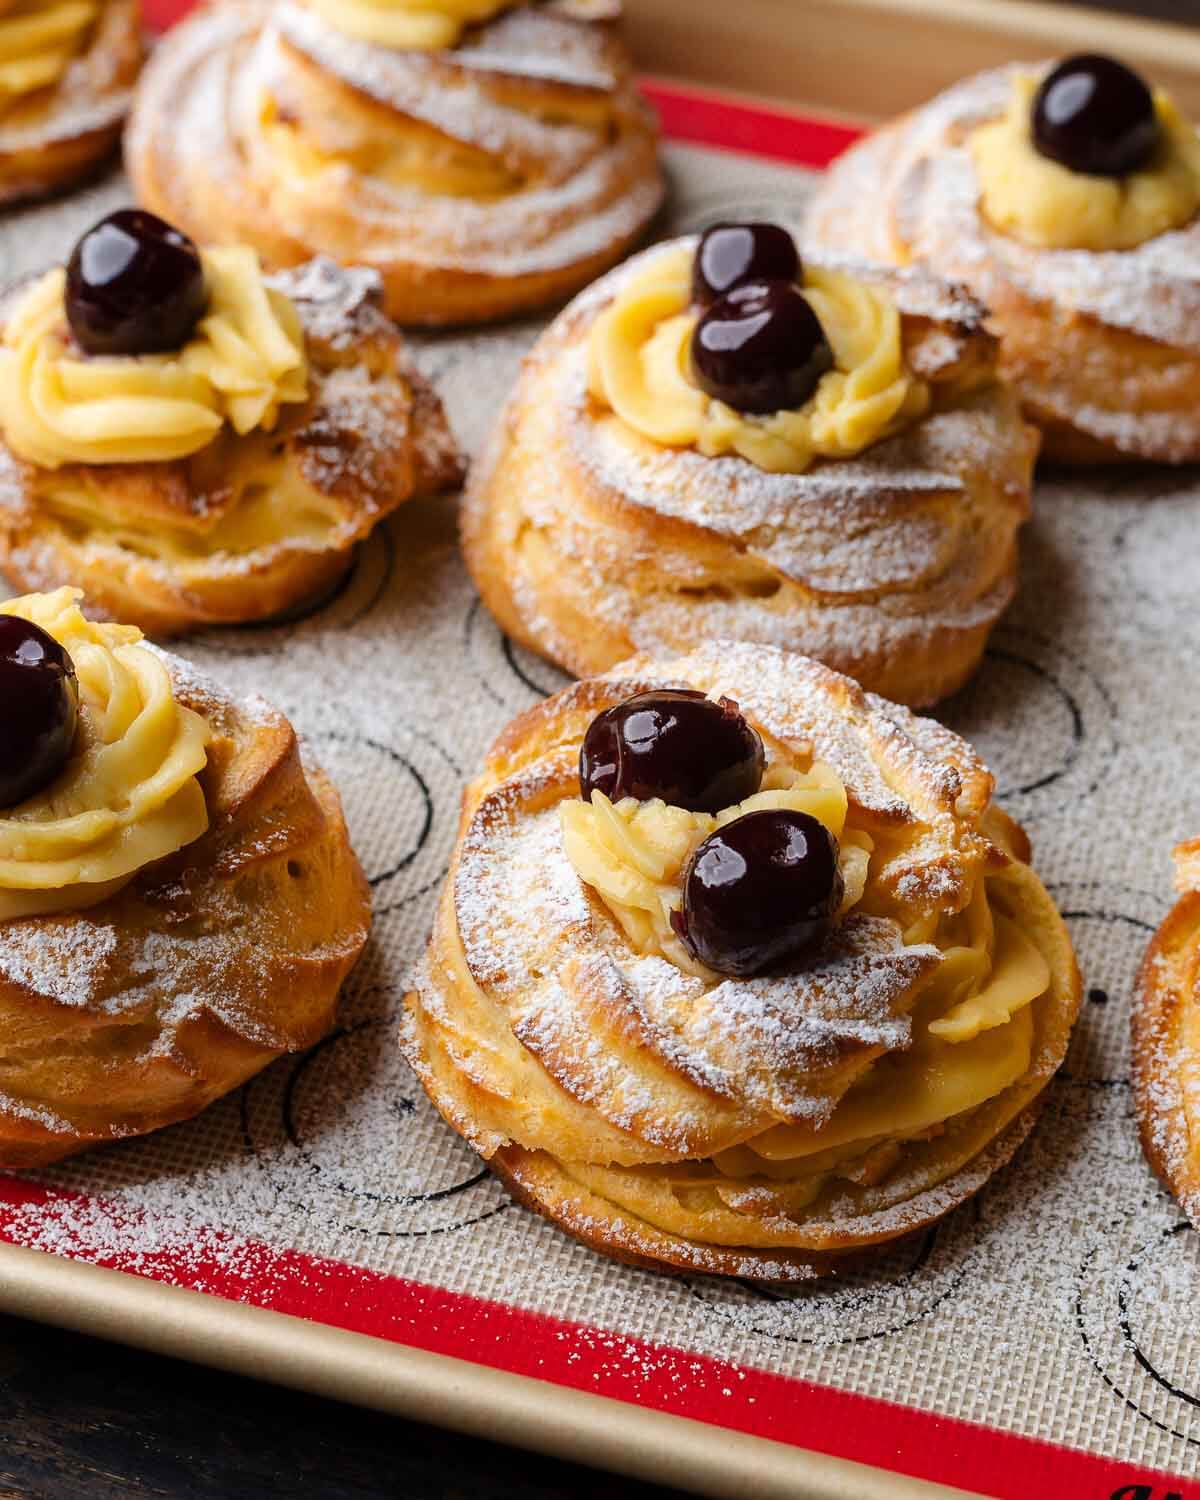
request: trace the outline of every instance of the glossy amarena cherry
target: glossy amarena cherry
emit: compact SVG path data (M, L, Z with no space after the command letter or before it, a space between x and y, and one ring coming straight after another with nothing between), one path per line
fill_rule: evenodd
M827 934L844 895L837 842L823 824L809 814L788 809L754 811L719 828L698 846L685 872L682 911L672 914L673 927L700 961L718 972L744 977L780 968L817 944Z
M0 808L10 808L28 799L53 781L62 770L71 753L77 723L78 691L74 666L68 653L55 639L37 625L15 616L0 613Z
M801 263L792 235L781 226L760 222L718 224L707 231L702 238L694 260L692 292L694 302L706 307L746 282L776 280L799 281L801 273Z
M746 799L760 788L765 760L762 742L731 700L724 698L718 703L692 690L662 690L639 694L601 713L589 726L580 754L580 792L586 801L596 789L615 802L626 796L644 800L656 798L687 810L713 813Z
M692 338L691 355L694 378L703 391L739 411L755 415L797 409L808 400L823 374L833 366L833 355L815 311L793 283L777 281L747 283L712 305L698 321Z
M153 214L138 208L117 211L90 228L77 243L68 264L65 300L67 319L78 343L87 353L129 355L169 352L183 347L206 308L207 296L203 268L197 247L189 238Z
M1102 55L1080 54L1060 62L1044 79L1034 99L1031 128L1036 149L1043 155L1079 173L1109 177L1127 175L1145 165L1153 153L1159 138L1159 126L1151 91L1139 75L1115 59Z

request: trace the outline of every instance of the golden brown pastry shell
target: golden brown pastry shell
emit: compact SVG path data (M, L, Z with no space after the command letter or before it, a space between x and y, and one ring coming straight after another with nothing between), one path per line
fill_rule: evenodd
M289 721L260 699L239 702L169 657L178 702L206 717L215 733L202 781L210 817L209 831L177 854L145 868L117 896L86 910L0 923L0 1165L11 1169L45 1165L90 1146L139 1135L191 1117L281 1055L309 1047L332 1028L339 989L368 939L370 892L349 840L337 792L319 768L303 758Z
M1149 944L1136 982L1132 1015L1132 1074L1135 1108L1143 1149L1150 1165L1193 1222L1200 1227L1200 1143L1194 1106L1189 1110L1188 1101L1200 1069L1200 1058L1186 1028L1200 1006L1200 839L1194 839L1176 848L1177 882L1182 895Z
M380 310L377 277L321 259L275 278L275 284L293 298L305 329L311 394L306 404L282 408L276 430L240 438L227 429L201 452L176 462L77 466L44 472L18 458L0 441L0 566L19 589L30 593L69 584L84 588L92 614L138 625L151 636L166 637L207 626L268 620L330 591L350 565L355 545L402 503L456 485L462 477L462 464L439 399L411 363L401 334ZM79 477L101 501L107 524L153 530L155 524L201 538L237 505L237 495L228 481L229 465L251 445L264 462L281 453L315 498L332 505L337 517L322 542L278 540L244 553L215 552L196 562L149 555L117 536L78 527L38 503L39 484Z
M900 300L907 360L933 385L932 410L905 433L877 444L853 460L819 461L803 475L767 475L744 459L664 449L625 429L625 440L584 389L587 344L593 325L632 269L661 252L653 250L587 291L558 318L527 358L515 390L469 480L462 508L462 540L468 566L485 602L508 635L579 676L604 671L636 651L681 651L714 636L753 640L812 655L891 699L921 707L952 694L974 673L992 627L1015 593L1018 530L1028 514L1037 435L1021 421L1014 398L993 377L995 342L981 329L983 310L970 299L914 273L896 275L855 264L852 272L890 282Z
M1035 1122L1040 1094L1064 1057L1080 999L1080 978L1064 923L1028 864L1028 840L991 802L991 775L958 737L875 697L812 661L744 644L712 643L676 661L633 660L604 678L585 680L517 718L494 745L482 774L465 792L460 834L430 945L427 973L408 1000L401 1045L442 1115L481 1154L518 1199L604 1254L653 1268L799 1281L834 1271L843 1255L928 1226L970 1196L1010 1158ZM893 852L877 878L915 902L966 887L980 870L1006 870L1004 898L1051 966L1051 989L1039 1002L1033 1058L1026 1076L936 1141L914 1147L897 1183L847 1191L784 1229L763 1204L747 1209L745 1243L706 1239L684 1205L664 1224L574 1175L571 1163L616 1164L658 1194L675 1168L744 1139L763 1077L774 1091L771 1119L792 1118L776 1032L757 1039L753 1016L735 1009L742 1072L730 1087L714 1087L711 1067L729 1062L732 1054L663 1040L661 1012L648 1013L645 992L624 991L602 976L604 954L620 955L624 940L590 892L560 922L553 906L531 918L530 948L513 938L520 905L540 898L531 890L474 889L477 872L491 868L497 883L512 877L502 845L509 830L577 792L577 748L594 714L632 694L666 684L730 692L753 723L777 740L818 753L844 775L857 822L890 839ZM839 1094L880 1052L854 1023L840 1028L819 987L804 993L835 1036L796 1044L813 1088ZM926 971L924 955L883 943L863 969L901 1011ZM545 858L536 864L538 885L556 889L559 873ZM551 997L555 984L571 996L568 1017ZM854 953L862 934L837 939ZM793 1014L789 1036L804 1033ZM688 1037L709 1037L708 1023Z

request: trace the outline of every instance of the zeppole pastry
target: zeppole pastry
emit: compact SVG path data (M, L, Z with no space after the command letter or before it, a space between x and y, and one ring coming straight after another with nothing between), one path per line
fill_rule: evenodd
M457 483L461 464L437 397L408 361L401 336L379 308L378 278L368 270L345 270L322 258L272 278L263 276L255 251L241 246L198 251L190 240L143 210L123 210L96 225L79 243L68 264L14 290L0 304L0 566L26 590L77 582L87 591L89 608L161 636L213 624L266 620L331 590L350 565L355 545L402 502Z
M237 700L142 640L140 630L85 620L78 590L67 588L0 603L0 1056L0 1166L40 1166L88 1146L140 1134L192 1116L284 1053L309 1047L332 1027L338 989L367 941L370 892L350 845L337 794L318 768L302 758L288 720L260 699Z
M83 179L111 154L117 145L143 54L138 0L0 0L0 205L52 193Z
M799 259L790 234L775 225L739 223L653 249L588 290L563 313L538 343L468 485L463 514L464 551L478 588L506 633L579 675L605 670L634 651L686 650L702 639L726 637L769 643L810 654L883 694L912 705L927 705L955 691L976 668L991 628L1015 592L1018 529L1028 514L1036 436L994 374L994 341L981 328L983 310L970 298L923 275L833 260Z
M971 78L861 142L836 163L813 200L806 237L827 251L853 251L902 265L920 261L936 274L961 281L990 308L990 326L1002 339L1000 372L1016 386L1027 414L1044 432L1046 457L1069 462L1104 463L1126 460L1194 462L1200 452L1200 139L1166 94L1152 91L1134 72L1108 57L1078 55L1051 67L1008 67Z
M1139 976L1133 1010L1133 1083L1142 1143L1148 1161L1195 1225L1200 1228L1200 839L1193 839L1175 849L1176 881L1181 897L1149 945Z
M270 266L288 266L317 252L378 269L383 278L387 311L401 323L447 324L500 319L564 298L616 262L644 230L662 202L656 127L634 84L630 60L613 24L621 11L615 0L553 0L519 6L507 0L289 0L272 6L227 0L200 10L159 44L142 80L126 137L126 164L141 201L205 241L231 238L256 246Z
M465 796L460 835L419 988L408 997L402 1045L437 1107L522 1200L597 1249L636 1263L752 1277L802 1279L834 1268L837 1255L927 1226L976 1191L1012 1155L1033 1124L1039 1095L1063 1059L1080 1000L1080 980L1064 923L1031 866L1025 833L992 802L993 778L969 746L948 730L868 693L811 659L748 643L712 642L678 659L637 658L531 709L508 726Z

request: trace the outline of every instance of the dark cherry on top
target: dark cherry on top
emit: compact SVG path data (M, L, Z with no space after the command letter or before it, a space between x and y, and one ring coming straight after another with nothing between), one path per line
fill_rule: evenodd
M717 224L702 236L694 261L692 292L694 301L704 308L746 282L772 280L799 281L801 273L801 263L792 235L781 226L759 222Z
M36 625L12 615L0 614L0 808L9 808L23 802L51 783L59 774L70 755L76 729L78 700L75 670L69 654L53 637Z
M764 414L802 407L833 362L833 354L815 312L794 283L780 280L745 284L710 306L698 321L692 338L691 353L694 379L704 392L743 413Z
M744 800L759 790L765 762L762 742L731 700L724 698L718 703L693 690L662 690L639 694L599 714L589 727L580 753L580 792L586 801L596 789L615 801L631 796L643 801L658 798L687 810L713 813Z
M1035 97L1032 115L1032 135L1037 151L1078 173L1108 177L1120 177L1145 166L1159 140L1159 126L1151 91L1139 75L1115 59L1102 55L1080 54L1061 61L1044 79Z
M206 308L207 296L203 268L197 247L189 238L153 214L138 208L117 211L94 225L79 240L68 263L65 301L67 320L80 346L91 355L130 355L169 352L183 347Z
M735 976L748 976L780 968L817 945L828 932L844 894L836 840L818 819L797 810L777 809L752 812L721 827L698 846L685 872L682 911L672 914L673 927L698 959L715 971Z

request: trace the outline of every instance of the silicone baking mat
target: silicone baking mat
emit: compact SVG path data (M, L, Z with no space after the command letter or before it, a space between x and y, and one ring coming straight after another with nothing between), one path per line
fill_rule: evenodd
M394 1036L406 976L421 950L453 841L460 788L503 723L565 679L504 639L475 596L456 550L453 499L408 506L363 547L345 587L308 618L285 627L216 631L186 644L186 654L235 688L266 691L291 717L338 782L374 894L375 934L346 990L337 1032L305 1056L283 1061L195 1121L0 1187L0 1232L10 1243L204 1292L226 1298L614 1399L612 1462L619 1463L622 1402L993 1496L1196 1500L1200 1433L1199 1242L1142 1161L1131 1116L1127 1036L1130 987L1142 947L1169 903L1169 847L1200 828L1200 800L1190 748L1200 741L1200 705L1190 667L1200 640L1197 594L1200 486L1189 472L1046 477L1024 540L1022 586L973 686L943 709L945 721L980 744L999 776L1001 801L1032 832L1036 862L1068 916L1084 969L1087 998L1068 1061L1016 1163L939 1226L815 1289L779 1290L747 1282L662 1277L607 1262L516 1205L434 1113L397 1053ZM659 85L674 192L665 234L740 215L798 220L813 174L853 135L847 129ZM495 332L413 338L422 366L438 384L464 446L475 451L540 324L531 321ZM128 195L116 176L78 197L0 220L0 279L63 257L79 230Z

